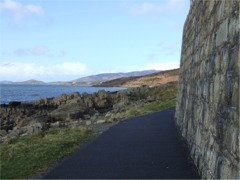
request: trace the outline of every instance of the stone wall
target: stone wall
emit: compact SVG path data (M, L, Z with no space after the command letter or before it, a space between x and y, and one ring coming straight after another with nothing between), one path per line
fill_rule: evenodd
M240 179L240 159L239 155L240 151L239 104L240 93L239 88L240 57L239 36L239 31L240 27L239 14L240 0L193 0L184 28L182 48L178 98L175 117L176 123L182 135L186 140L189 146L191 156L197 166L202 177L210 179L217 178L225 179L229 178Z

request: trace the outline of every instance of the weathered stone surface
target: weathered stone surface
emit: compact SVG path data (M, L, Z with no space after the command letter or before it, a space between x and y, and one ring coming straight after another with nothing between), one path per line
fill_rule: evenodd
M88 119L85 123L86 126L88 126L92 124L93 123L89 120Z
M7 134L6 130L0 130L0 136L6 136Z
M56 121L60 121L71 120L78 119L84 115L82 114L86 111L86 107L84 105L76 103L69 103L71 104L66 104L61 106L57 109L51 112L50 115L52 119L52 120Z
M43 127L41 123L36 123L34 124L33 124L29 126L26 127L26 133L30 135L35 134L37 134L41 132L42 131L42 127Z
M227 41L228 39L228 19L227 19L223 21L221 25L220 25L218 30L217 33L216 42L216 46L218 46Z
M51 123L51 128L59 128L60 127L60 123L61 122L57 121L53 123Z
M108 93L106 91L102 90L98 92L95 99L95 107L96 109L101 111L102 110L106 111L104 110L111 108L112 106L110 99L110 97Z
M234 0L208 1L198 0L194 0L192 4L186 21L184 27L181 62L178 97L175 116L176 122L182 135L188 142L190 149L191 155L203 178L212 179L240 179L240 144L239 100L240 56L239 37L240 25L239 14L240 0Z
M94 108L94 99L92 95L87 93L83 93L82 98L83 96L83 100L85 104L88 108Z
M101 124L106 123L106 120L100 120L96 121L96 124Z

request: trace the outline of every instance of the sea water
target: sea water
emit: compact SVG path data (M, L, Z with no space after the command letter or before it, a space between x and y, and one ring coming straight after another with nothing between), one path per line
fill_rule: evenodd
M0 104L6 104L10 102L11 101L16 101L29 102L42 98L49 98L56 97L64 93L69 94L75 92L79 92L81 93L86 92L90 94L94 93L100 90L103 90L112 92L116 91L123 90L123 88L113 88L101 87L81 86L74 86L54 85L33 85L13 84L1 84L0 87Z

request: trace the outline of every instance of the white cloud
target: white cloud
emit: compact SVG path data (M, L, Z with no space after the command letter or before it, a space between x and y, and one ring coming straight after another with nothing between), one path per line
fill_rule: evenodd
M182 28L182 24L176 23L170 23L169 26L170 29L173 30L182 30L183 26Z
M56 66L50 67L50 70L56 73L64 75L76 75L83 74L87 69L87 68L84 64L77 62L71 63L73 62L65 62L65 63L54 65Z
M48 53L48 48L44 46L38 46L34 47L31 51L32 54L37 55L46 55L47 51Z
M31 48L19 48L14 50L13 53L18 56L27 56L31 55L40 56L46 56L50 58L59 58L66 57L66 53L67 54L64 50L60 50L56 52L50 52L47 46L41 45L37 46L35 46Z
M168 70L175 69L180 67L180 62L178 61L173 61L171 62L167 62L151 63L143 65L129 66L118 66L111 69L110 69L103 71L97 71L93 74L107 73L111 73L128 72L136 71L151 70Z
M129 12L136 15L144 14L157 13L165 13L172 14L172 13L176 14L183 10L187 7L189 6L189 0L169 0L165 2L161 2L157 4L155 3L147 3L135 4L131 6L130 5Z
M149 69L162 70L166 70L175 69L180 67L180 62L176 61L172 61L174 62L167 62L159 63L155 63L149 64L144 67L144 69Z
M48 54L48 57L51 58L59 58L66 57L67 53L63 50L59 50L58 52L52 53L52 52Z
M12 52L16 55L21 56L28 55L30 53L28 49L20 48L17 49Z
M151 53L147 55L149 56L147 57L149 61L156 61L157 59L157 55L155 53Z
M171 42L160 42L158 45L158 46L160 50L160 52L161 52L168 56L179 54L181 53L181 42L177 41L173 42L175 41Z
M15 62L11 63L1 63L0 66L0 75L1 79L0 80L7 80L14 81L25 80L35 78L39 79L40 78L45 78L44 81L48 81L51 79L60 80L64 80L62 79L57 79L60 78L70 78L75 76L77 77L82 75L88 72L87 66L86 65L79 62L66 62L49 66L38 65L34 63L24 63ZM71 80L73 79L69 79L67 80Z
M33 14L40 16L44 15L44 11L41 6L34 5L30 4L24 5L16 1L12 0L4 0L4 1L0 3L0 12L8 11L12 14L14 19L18 21L22 20L23 19L28 15Z

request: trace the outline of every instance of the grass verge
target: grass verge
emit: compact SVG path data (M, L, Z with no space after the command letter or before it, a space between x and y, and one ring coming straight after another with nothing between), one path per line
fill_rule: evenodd
M148 114L154 112L160 111L171 107L174 107L176 103L176 98L172 99L163 101L159 101L151 103L141 106L137 106L133 107L129 110L125 112L125 117L129 118L131 117L143 115Z
M88 129L55 129L38 135L26 137L22 137L11 140L8 144L1 145L0 150L1 160L0 164L1 168L1 179L20 179L28 177L37 173L44 172L51 166L61 159L65 156L71 154L85 142L90 139L94 137L93 131Z
M173 107L176 105L176 98L178 89L177 88L177 82L172 82L174 83L168 83L162 86L161 90L157 92L159 94L160 100L150 103L138 105L133 106L127 110L125 111L123 116L126 118L143 115L148 114L154 112L160 111L168 108Z

